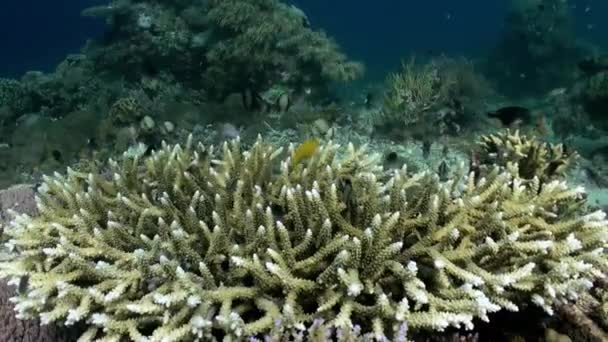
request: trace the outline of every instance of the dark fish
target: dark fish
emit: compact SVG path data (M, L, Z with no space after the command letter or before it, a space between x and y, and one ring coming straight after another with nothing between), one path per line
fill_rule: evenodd
M95 138L91 138L87 139L87 147L94 150L95 149L97 149L99 147Z
M149 60L145 60L142 64L142 68L144 73L147 75L151 76L155 76L159 74L160 70L157 65L153 62Z
M392 151L386 155L386 161L390 163L396 162L398 158L398 154L396 152Z
M608 70L608 57L601 57L597 58L591 57L592 58L587 58L583 60L578 63L578 68L583 72L588 75L593 75L598 73L604 71Z
M422 152L423 158L428 159L428 158L430 155L433 142L429 140L424 140L422 144Z
M364 101L364 103L367 109L371 108L374 102L374 96L371 92L367 92Z
M54 160L61 163L63 158L62 157L62 153L58 150L53 150L52 149L51 154Z
M19 282L17 289L17 293L23 294L27 290L29 281L29 276L27 275L25 275L20 277Z
M402 166L401 165L398 154L396 152L392 151L385 156L384 164L383 164L385 169L397 169Z
M449 169L448 165L445 160L441 160L443 161L439 164L437 173L439 177L440 181L447 181L449 178Z
M480 157L478 152L473 151L470 153L469 160L469 173L473 173L474 177L475 183L480 179L481 171L481 162Z
M353 188L353 185L350 179L346 178L343 178L338 181L338 187L340 195L339 195L342 202L346 206L343 210L343 215L346 217L351 217L352 214L354 214L354 211L357 206L357 200L356 195Z
M500 120L503 125L509 127L521 124L530 123L532 119L532 114L530 110L526 108L517 106L507 106L509 107L504 107L492 112L488 112L487 115L492 118Z

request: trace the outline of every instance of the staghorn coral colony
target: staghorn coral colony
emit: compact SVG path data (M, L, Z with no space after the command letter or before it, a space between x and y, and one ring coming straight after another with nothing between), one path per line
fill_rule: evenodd
M289 3L276 0L117 0L85 10L82 15L107 20L107 33L66 58L52 73L29 71L20 80L0 79L0 188L25 181L27 189L36 189L39 214L19 216L0 228L0 277L14 286L17 292L0 293L0 318L10 310L27 323L60 329L56 336L80 336L80 341L243 341L499 341L608 341L607 253L608 223L604 217L608 204L607 131L602 115L608 101L608 57L589 53L573 36L568 3L555 0L513 1L502 39L485 61L441 55L406 56L400 68L378 85L351 83L363 75L364 65L349 58L329 35L313 27L304 12ZM2 208L15 207L0 190L0 219L12 216ZM0 341L21 328L0 326ZM526 118L500 118L498 113L525 114ZM503 95L536 93L534 100Z
M488 314L501 310L516 311L532 302L551 314L556 304L573 301L608 272L605 250L608 239L608 223L603 212L586 211L582 189L570 188L560 179L543 183L536 177L530 182L498 166L477 177L463 168L459 176L444 182L431 172L410 173L406 167L387 174L379 166L377 156L362 148L325 143L308 159L294 164L296 150L293 144L284 152L259 139L248 148L236 139L217 148L194 143L191 137L185 145L166 145L148 157L130 156L111 162L103 173L83 173L69 169L67 174L46 177L38 199L39 217L19 216L6 230L9 258L0 264L0 274L14 284L28 284L13 300L20 319L40 317L43 323L87 324L80 340L118 341L122 339L162 341L232 339L274 334L280 325L283 338L292 334L311 340L325 340L333 327L340 329L342 337L369 334L367 338L405 340L407 332L455 327L473 328L475 319L488 320Z

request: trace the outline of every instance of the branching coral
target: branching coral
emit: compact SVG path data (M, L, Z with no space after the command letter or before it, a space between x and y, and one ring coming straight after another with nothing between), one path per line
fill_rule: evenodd
M386 95L385 94L384 111L386 116L397 117L396 121L400 121L406 125L418 122L425 111L431 108L436 102L440 101L441 94L440 91L440 80L437 68L431 64L426 64L419 68L412 59L409 63L403 63L401 71L389 76Z
M427 329L442 330L450 326L472 327L474 318L488 319L487 314L499 309L518 310L518 306L532 301L550 312L554 303L572 299L608 270L605 250L608 239L608 224L602 212L586 213L580 209L581 192L555 180L541 187L539 181L526 182L497 168L481 179L468 174L443 183L428 173L409 174L405 168L385 176L375 156L351 146L344 150L331 143L320 147L312 157L298 163L291 162L297 148L290 146L287 157L280 162L281 151L259 140L247 150L236 140L217 149L189 142L184 146L166 146L145 159L129 158L110 163L112 171L100 174L69 173L46 178L38 200L40 217L19 216L7 229L9 260L0 264L0 275L26 289L14 298L19 318L41 317L42 322L87 323L83 341L101 338L107 342L127 338L137 341L209 340L225 336L242 337L270 333L278 324L288 330L324 320L326 326L373 333L377 338L401 336L406 326L413 330Z
M403 63L400 71L389 76L386 87L382 109L372 115L371 120L377 127L390 130L394 129L410 131L413 136L426 137L461 133L462 128L475 126L476 114L481 108L480 98L492 95L492 90L485 78L476 71L473 63L463 58L458 59L443 57L439 57L422 64L416 64L414 59Z
M567 151L562 144L552 144L546 143L525 135L520 135L519 131L512 132L508 130L499 133L482 137L479 144L481 160L480 162L491 167L495 165L499 165L506 168L515 175L524 179L530 180L536 177L542 184L559 178L563 178L568 170L574 165L578 158L578 154L574 151Z

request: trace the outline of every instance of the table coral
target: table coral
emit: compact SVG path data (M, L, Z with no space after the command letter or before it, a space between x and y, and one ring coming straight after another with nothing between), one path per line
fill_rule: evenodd
M0 275L24 289L13 298L19 318L40 318L43 323L87 324L81 340L115 341L126 338L136 341L209 340L226 336L238 339L270 333L278 327L313 332L315 324L372 334L376 337L400 338L406 330L443 330L451 326L473 328L473 319L488 319L488 314L503 309L517 311L519 306L534 303L551 313L555 304L572 300L608 271L605 249L608 241L608 223L603 212L587 212L581 208L583 193L556 179L540 186L540 180L525 181L499 167L480 177L464 173L444 183L433 173L409 173L406 168L385 175L376 156L361 148L324 144L308 159L296 164L291 162L298 148L277 149L260 140L245 149L237 139L218 148L194 144L191 139L183 146L166 145L148 157L127 157L110 163L111 170L98 175L72 171L46 178L38 199L39 217L19 216L6 229L9 260L0 263Z

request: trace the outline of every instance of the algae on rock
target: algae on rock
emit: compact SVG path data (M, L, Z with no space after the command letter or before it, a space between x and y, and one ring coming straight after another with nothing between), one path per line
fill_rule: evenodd
M541 186L537 178L527 182L497 167L480 179L471 173L442 183L434 173L410 174L406 168L385 175L377 158L362 148L341 148L331 143L321 146L310 159L292 163L297 148L290 146L285 153L259 140L247 150L236 140L217 148L194 144L190 138L185 146L165 146L148 157L127 157L111 163L112 172L89 174L68 170L67 175L47 176L38 200L39 217L20 216L7 227L9 260L0 264L0 275L26 289L14 298L19 318L40 317L45 323L87 324L82 341L98 338L164 341L221 339L223 335L239 338L271 333L278 323L287 330L325 321L324 326L358 330L390 338L403 335L403 328L441 330L451 326L472 328L474 318L488 319L488 314L502 309L517 310L520 305L535 303L551 313L553 304L573 299L608 271L605 249L608 241L608 223L603 212L586 213L582 208L582 192L556 179Z

